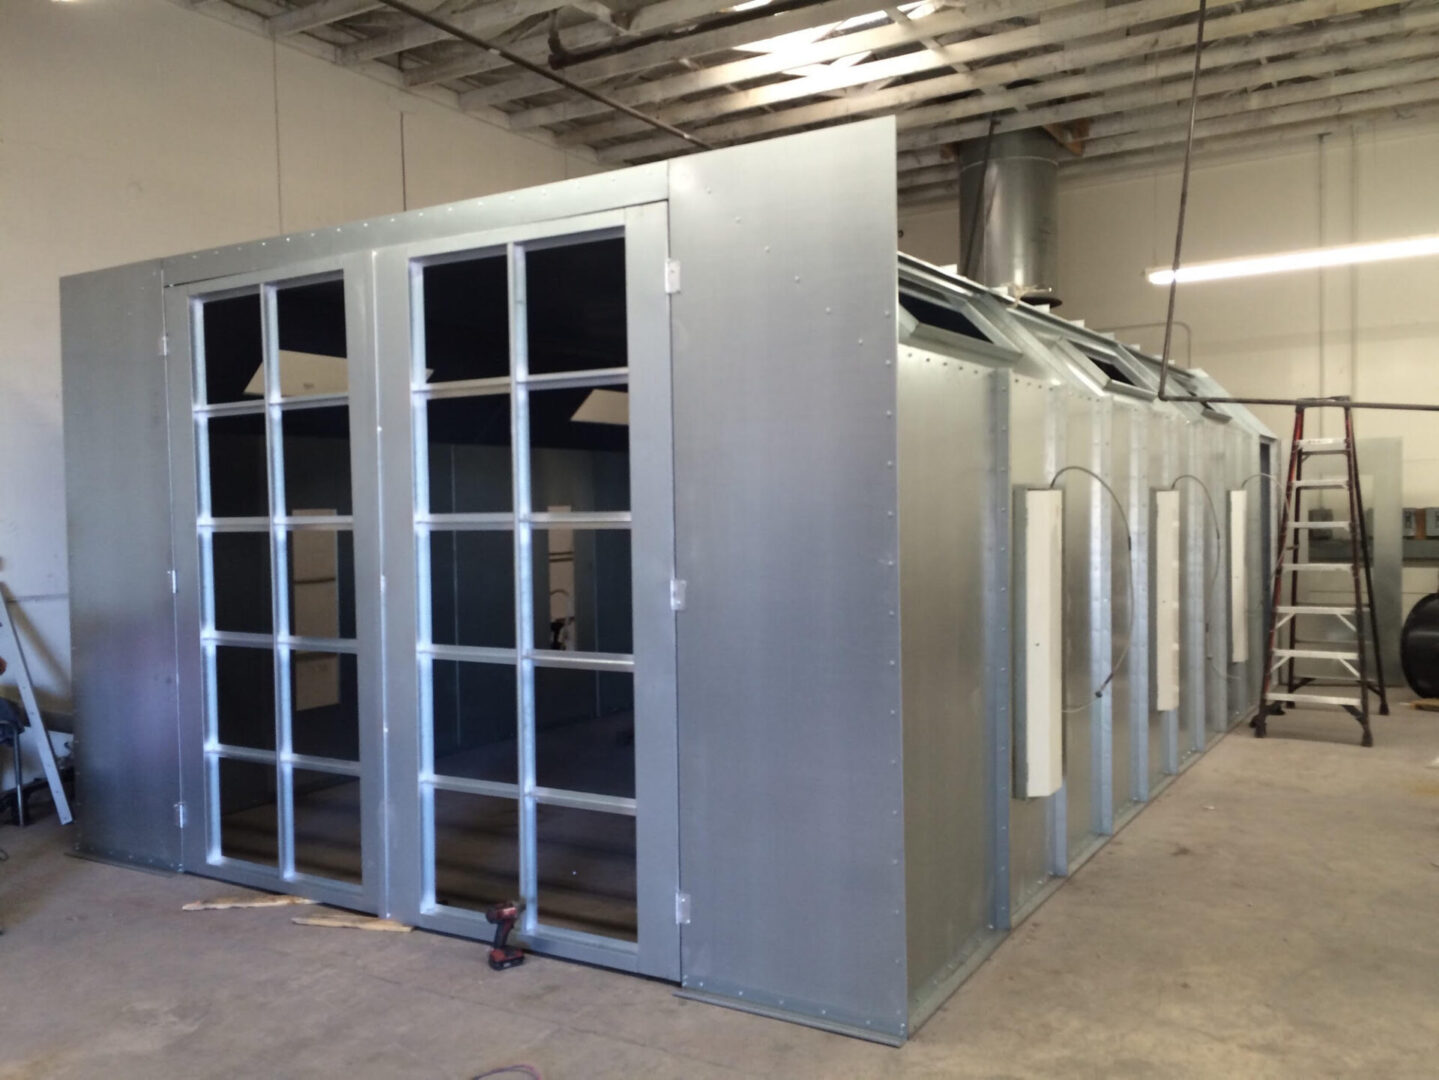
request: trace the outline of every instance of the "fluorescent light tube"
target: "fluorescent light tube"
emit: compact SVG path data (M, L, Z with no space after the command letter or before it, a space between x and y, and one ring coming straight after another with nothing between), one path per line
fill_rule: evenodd
M1181 284L1304 270L1371 263L1439 254L1439 235L1429 235L1396 240L1335 246L1260 256L1253 256L1184 265L1178 270L1177 279ZM1151 268L1146 273L1148 280L1154 285L1169 285L1176 276L1170 268Z

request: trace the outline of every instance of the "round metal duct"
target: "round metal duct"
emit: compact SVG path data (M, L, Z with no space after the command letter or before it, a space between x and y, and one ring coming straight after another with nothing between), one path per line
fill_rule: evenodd
M1058 144L1043 130L1031 129L1005 133L960 144L960 273L1028 302L1058 306L1057 207Z

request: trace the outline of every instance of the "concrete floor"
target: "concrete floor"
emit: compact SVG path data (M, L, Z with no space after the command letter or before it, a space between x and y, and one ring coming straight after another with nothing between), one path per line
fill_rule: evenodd
M1433 1077L1439 1070L1439 772L1439 716L1402 707L1376 722L1377 748L1359 749L1356 724L1342 716L1281 718L1262 743L1240 729L1181 777L1012 936L905 1048L895 1050L675 998L667 985L539 958L499 976L486 969L481 945L430 934L371 934L294 926L287 910L180 913L181 902L236 890L197 878L154 876L65 857L69 836L51 821L25 830L0 828L11 861L0 865L0 1078L374 1077L465 1078L508 1062L531 1062L547 1080L633 1078L1244 1077Z

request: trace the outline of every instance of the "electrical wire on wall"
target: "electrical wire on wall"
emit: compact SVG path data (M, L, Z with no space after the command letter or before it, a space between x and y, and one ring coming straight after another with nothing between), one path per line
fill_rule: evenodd
M1217 508L1209 488L1196 474L1186 473L1176 477L1169 487L1174 491L1181 480L1191 480L1198 484L1203 492L1216 533L1216 556L1214 562L1214 569L1207 587L1207 596L1214 597L1221 566L1223 546L1223 531L1217 512ZM1206 659L1211 670L1222 677L1231 679L1235 677L1224 671L1217 665L1213 656L1209 655ZM1207 604L1204 625L1204 639L1207 644L1211 623Z
M1097 473L1086 467L1078 465L1068 465L1057 471L1047 487L1053 490L1064 473L1075 471L1087 475L1097 482L1109 495L1118 509L1125 535L1126 557L1126 580L1128 596L1128 620L1124 646L1108 674L1095 690L1091 699L1079 705L1064 707L1061 712L1068 713L1079 712L1092 707L1094 701L1102 697L1126 661L1133 638L1135 610L1134 566L1132 532L1122 501L1112 487Z

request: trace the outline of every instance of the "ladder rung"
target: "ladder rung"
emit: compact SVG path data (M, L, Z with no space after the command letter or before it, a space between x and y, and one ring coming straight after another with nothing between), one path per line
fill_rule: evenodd
M1351 565L1343 563L1307 562L1290 562L1286 560L1283 565L1285 572L1304 570L1334 572L1342 571L1347 573L1352 571Z
M1298 446L1302 449L1307 449L1313 447L1343 447L1345 443L1344 437L1311 437L1298 439Z
M1299 659L1326 659L1338 661L1357 661L1359 657L1357 652L1353 651L1334 650L1313 648L1299 647L1295 648L1275 648L1272 653L1276 657L1281 657Z
M1310 457L1324 455L1340 455L1347 454L1347 449L1342 448L1336 449L1315 449L1301 450L1301 454L1305 457Z
M1345 606L1323 605L1279 605L1275 609L1278 614L1290 614L1294 615L1313 614L1317 615L1321 614L1338 616L1345 615L1352 615L1357 609L1352 605Z
M1293 486L1297 488L1320 489L1348 489L1348 482L1347 478L1317 478L1295 480Z
M1266 701L1277 701L1298 704L1322 704L1357 707L1361 707L1361 701L1357 698L1312 694L1275 692L1271 691L1266 697Z
M1352 523L1348 519L1328 521L1316 520L1301 522L1290 522L1288 527L1292 529L1320 529L1336 527L1348 528Z

